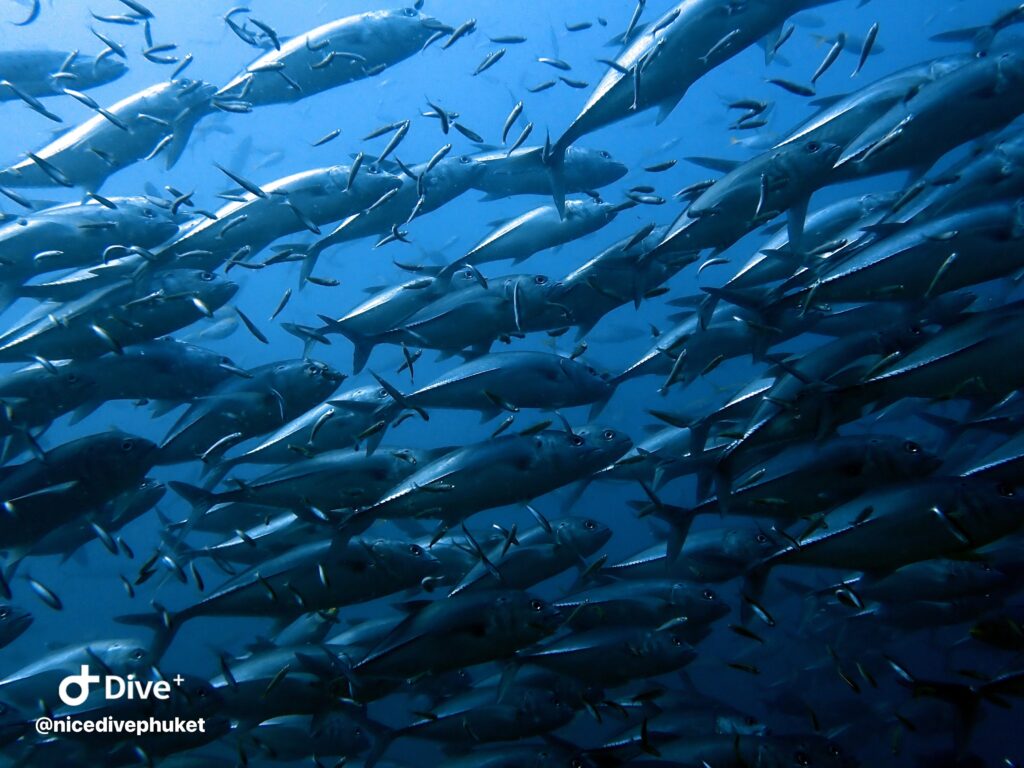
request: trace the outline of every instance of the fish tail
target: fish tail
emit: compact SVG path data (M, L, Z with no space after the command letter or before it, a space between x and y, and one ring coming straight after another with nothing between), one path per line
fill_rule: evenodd
M194 527L210 507L218 502L218 496L209 490L180 481L170 481L168 484L171 489L185 500L192 508L184 529L183 536Z
M564 218L565 210L566 185L565 174L565 155L569 145L564 134L553 146L550 142L550 136L546 141L543 155L544 163L547 168L553 201L560 215Z
M678 559L687 538L696 514L695 510L673 505L663 504L652 511L653 515L668 523L670 527L666 547L666 555L669 562L674 562Z
M322 333L335 333L343 336L353 344L353 373L358 374L364 368L373 349L374 343L353 332L346 326L327 316L320 314L319 317L326 325L318 330Z
M320 255L324 249L323 241L320 240L313 243L306 249L304 258L301 264L299 282L299 289L302 289L314 271Z
M150 651L156 663L160 660L169 647L184 620L179 614L168 613L154 604L157 609L153 612L120 615L115 617L114 621L120 624L143 627L155 633Z

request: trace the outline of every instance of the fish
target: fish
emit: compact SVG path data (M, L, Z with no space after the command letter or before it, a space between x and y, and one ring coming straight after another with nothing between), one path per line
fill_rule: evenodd
M435 19L410 8L393 11L376 11L342 17L295 36L252 62L240 73L217 91L217 97L224 99L236 98L256 106L294 102L333 88L376 75L419 52L428 38L436 32L450 29Z
M1024 644L1021 478L1024 462L1023 300L1024 163L1020 9L961 3L954 28L915 0L896 8L822 0L640 0L605 16L551 7L542 24L503 4L449 26L418 0L405 9L280 14L236 5L216 18L186 17L134 0L59 19L37 0L20 0L8 27L17 30L0 56L0 99L10 111L0 189L0 638L9 662L0 678L0 748L16 765L226 765L274 762L477 768L987 765L1012 761ZM65 725L159 721L201 728L65 739ZM851 86L825 87L845 59ZM209 81L184 77L198 58Z
M212 111L215 86L183 78L156 84L120 100L107 109L114 122L99 114L75 127L39 150L27 159L0 170L0 184L14 188L62 185L80 186L97 193L110 175L149 156L164 153L166 168L172 168L180 158L197 123Z

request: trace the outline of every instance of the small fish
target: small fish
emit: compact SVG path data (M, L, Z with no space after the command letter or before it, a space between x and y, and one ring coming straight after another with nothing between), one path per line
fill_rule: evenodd
M572 66L563 60L547 57L538 57L537 61L563 71L569 71Z
M482 136L459 122L452 122L452 126L464 136L471 141L478 143L484 143L484 140Z
M427 104L431 107L434 116L435 116L441 121L442 131L446 136L449 132L450 128L449 116L447 111L435 104L427 100Z
M275 49L275 50L281 51L281 42L275 30L267 24L251 16L248 20L255 26L265 33L270 40Z
M782 88L788 92L798 96L809 97L814 96L816 92L813 88L791 81L779 78L773 78L765 81Z
M769 53L769 58L773 58L787 41L791 38L796 28L794 24L789 24L783 30Z
M476 19L469 19L462 24L452 32L448 40L442 46L442 50L446 50L454 44L458 40L465 35L470 34L476 29Z
M364 153L359 151L353 162L348 175L345 190L348 191L352 188L359 170L364 160Z
M622 36L622 40L623 44L628 43L638 23L646 4L646 0L638 0L637 4L625 31Z
M506 156L509 156L525 142L533 130L533 123L529 122L524 128L516 140L506 153Z
M364 141L370 140L396 130L408 121L399 121L386 125L382 126L372 131L361 139Z
M333 140L339 136L341 132L340 129L334 129L315 141L310 145L313 147L318 147L327 143Z
M268 199L268 195L259 186L239 175L229 170L215 162L214 165L221 171L241 187L255 196L262 199Z
M473 73L474 76L478 75L492 67L506 55L508 49L502 48L488 54L477 67Z
M520 44L526 42L527 38L523 36L513 35L509 35L505 36L497 36L488 38L490 41L496 44Z
M857 66L851 75L851 78L856 77L861 71L865 65L871 53L876 41L880 27L879 23L875 21L870 28L865 38L862 48Z
M734 39L742 33L739 28L732 30L710 48L707 53L699 58L703 63L708 64L711 57L717 53L727 48Z
M340 281L332 278L321 278L313 276L310 276L306 278L308 282L324 287L335 287L340 285Z
M593 26L592 22L584 22L570 23L566 22L565 25L566 30L570 32L576 32L583 31L589 29Z
M123 59L127 60L127 54L123 46L110 38L94 29L89 29L100 41L104 43L113 54L118 56Z
M817 81L833 64L845 47L846 41L846 36L843 32L837 36L836 40L815 72L811 79L812 85L815 85Z
M397 148L409 131L410 121L406 120L401 123L393 136L379 157L377 162L381 162Z
M269 340L267 338L241 309L235 306L235 311L249 332L259 341L264 344L268 344Z
M576 89L584 89L589 87L589 82L583 81L567 78L561 75L558 79L570 87Z
M63 604L59 596L46 586L34 578L28 577L27 581L33 592L49 607L54 610L59 611L63 609Z
M292 296L292 288L287 288L282 296L282 297L274 311L268 320L273 321L282 312Z
M514 123L522 113L523 109L523 102L519 100L513 108L505 121L502 132L502 144L506 143L508 134Z
M645 167L644 170L651 173L658 173L666 171L672 168L677 164L678 160L670 160Z
M681 8L677 8L651 29L649 34L653 36L658 35L656 34L669 26L681 15Z
M552 80L550 81L546 81L534 86L527 87L527 90L531 93L538 93L550 89L556 85L556 81Z
M41 10L41 0L32 0L32 5L28 16L23 20L19 22L10 22L15 26L27 26L36 20L40 14Z

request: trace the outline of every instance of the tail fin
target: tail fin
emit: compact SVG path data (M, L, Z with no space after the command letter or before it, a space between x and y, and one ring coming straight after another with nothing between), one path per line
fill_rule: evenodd
M171 614L156 603L152 603L155 611L151 613L128 614L115 617L115 622L126 625L139 626L152 630L154 634L153 643L150 650L155 662L159 662L171 643L177 631L183 622L177 614Z
M550 135L546 140L543 155L544 164L547 167L553 201L560 215L564 219L565 209L566 185L564 169L565 161L565 154L568 147L564 140L564 136L551 146Z
M374 343L355 333L339 322L323 314L317 316L325 323L324 327L318 330L322 333L334 333L342 335L352 343L354 348L353 355L353 373L357 374L364 368L375 345Z
M205 489L180 481L169 481L168 486L188 503L192 508L188 518L182 529L181 539L185 536L206 513L211 507L220 502L217 494Z

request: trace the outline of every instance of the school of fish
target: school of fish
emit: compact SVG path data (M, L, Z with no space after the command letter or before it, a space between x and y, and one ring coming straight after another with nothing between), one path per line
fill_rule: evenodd
M888 29L871 17L878 0L631 0L605 19L583 2L556 3L554 38L584 39L604 75L589 83L550 46L516 71L515 51L549 32L450 18L445 2L349 13L351 4L323 3L315 29L286 29L280 8L235 6L217 21L239 73L224 84L191 78L202 59L169 40L158 2L95 0L89 37L100 51L0 50L0 108L61 124L67 104L90 114L39 146L3 147L0 242L0 766L445 766L455 768L1023 766L1024 630L1024 62L1024 4L931 37L947 53L892 72L885 51L923 28ZM229 127L299 103L337 112L340 127L307 142L348 160L275 179L226 159L194 190L163 183L165 170L189 164L205 126ZM721 105L741 159L695 156L663 124L709 74L758 45L757 69ZM402 72L483 39L485 54L476 69L444 74L510 91L510 111L481 124L429 95L418 103L390 95ZM423 222L441 208L472 211L500 199L521 211L430 253L416 243ZM87 666L96 674L176 683L167 699L110 700L97 688L78 706L60 699L60 681ZM203 717L202 734L43 734L37 721ZM345 125L345 86L372 78L402 117L359 137ZM366 286L363 302L308 303L353 283L346 259L393 261L395 281ZM61 21L59 4L18 0L7 34ZM638 129L651 159L640 169L615 158L609 130ZM808 26L820 29L820 61L808 71L786 57ZM102 89L145 65L151 86L114 101ZM107 180L133 167L149 174L133 195L105 194ZM576 117L566 122L534 105L552 88ZM554 249L565 269L551 275L531 271L530 257ZM69 596L83 562L92 599L76 613ZM271 315L251 307L256 286L280 296ZM601 366L602 348L626 344L628 365ZM479 413L480 428L444 430L459 410ZM410 131L434 136L432 155L410 150ZM601 231L627 217L637 229L615 241ZM860 26L839 30L831 16L840 10Z

